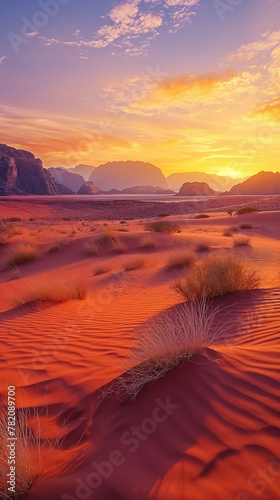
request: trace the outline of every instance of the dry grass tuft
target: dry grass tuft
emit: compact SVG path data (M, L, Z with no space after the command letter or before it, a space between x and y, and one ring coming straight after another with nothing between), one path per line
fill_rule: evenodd
M15 307L18 307L30 303L48 302L57 303L72 300L83 300L86 296L86 287L83 281L78 278L72 278L70 279L66 276L46 276L43 275L39 276L32 276L21 279L18 285L12 289L9 295L12 303Z
M211 305L205 298L199 301L182 304L157 316L145 323L134 332L137 343L132 350L129 362L135 366L131 368L123 375L117 378L115 382L105 391L105 395L115 394L122 400L134 400L143 387L154 382L165 375L168 371L178 366L183 362L190 359L205 347L214 344L224 333L228 327L214 322L217 314L220 309Z
M194 253L192 251L188 251L182 254L172 256L168 263L167 268L168 270L175 269L186 268L190 267L194 265L196 261L196 257Z
M109 272L112 270L110 266L105 264L99 266L94 269L94 276L98 276Z
M236 214L239 215L250 213L259 212L259 209L254 207L252 207L248 206L250 207L245 207L241 208L236 211Z
M147 227L148 230L153 232L157 232L173 234L174 233L179 232L180 228L179 226L168 221L164 220L160 220L160 221L151 222Z
M127 251L127 247L124 242L119 241L118 239L113 242L111 252L115 254L123 254Z
M99 237L97 241L100 245L107 245L112 243L116 241L117 239L116 235L115 235L114 231L107 229L108 230L104 230L104 232L100 233Z
M256 289L260 287L261 277L259 270L250 268L247 263L230 256L211 256L198 263L187 273L183 279L174 285L175 290L185 299L193 301L199 300L203 297L210 298L232 294L240 291Z
M37 254L36 247L28 242L22 242L15 245L7 252L5 264L5 270L9 270L16 266L35 260L37 258Z
M20 228L16 227L12 224L6 223L2 221L1 223L0 221L0 246L6 244L8 239L18 235L22 234L22 232Z
M230 237L232 236L232 234L230 230L226 230L223 232L223 236Z
M131 260L124 265L124 271L128 271L137 270L135 269L146 267L147 263L146 260L140 257L139 257L132 260Z
M245 246L250 246L250 238L249 238L246 236L241 236L234 238L233 242L234 246L234 247Z
M251 229L254 227L250 224L246 223L242 224L238 227L241 229Z
M143 238L143 239L140 245L140 249L145 251L149 251L154 250L157 246L157 245L153 239L146 237L148 238Z
M97 245L95 240L91 240L89 241L83 245L83 248L86 254L92 256L99 256L100 254L100 250Z
M206 241L202 241L198 243L195 249L197 253L198 252L202 252L211 250L211 245Z
M194 218L197 219L206 219L210 218L210 215L203 213L199 214Z

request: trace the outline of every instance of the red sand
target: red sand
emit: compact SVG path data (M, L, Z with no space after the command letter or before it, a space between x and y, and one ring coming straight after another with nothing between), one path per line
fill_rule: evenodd
M0 271L0 306L1 370L0 394L5 394L7 384L17 386L19 394L23 388L29 406L48 406L48 414L41 417L44 436L51 438L57 433L66 436L62 448L53 451L47 456L44 472L28 496L29 500L71 500L75 499L114 500L226 500L276 500L279 496L280 467L279 454L279 393L280 247L279 211L229 217L218 214L206 220L189 220L183 215L168 217L181 225L182 233L174 235L148 234L138 220L129 223L129 233L118 233L118 237L126 242L128 249L124 255L113 255L105 249L100 257L88 257L83 250L84 242L97 236L91 230L92 224L60 220L53 225L59 230L53 234L50 223L26 222L25 227L43 229L39 235L38 260L20 266L22 276L64 272L70 276L78 272L86 280L89 291L86 301L72 301L57 305L12 307L9 296L21 288L21 279L8 281L11 271ZM159 312L181 302L170 286L183 273L164 269L171 255L196 246L202 239L210 242L213 252L237 254L263 269L263 289L221 299L233 324L231 331L216 345L203 351L192 360L141 392L135 403L122 404L115 399L101 399L99 389L110 382L124 370L124 362L133 343L132 329ZM20 215L28 218L34 216L34 201L0 202L6 217ZM232 237L223 236L224 230L243 223L252 224L253 228L238 231L251 237L251 246L233 248ZM123 273L124 263L144 255L148 266ZM36 217L54 217L50 202L36 205ZM158 247L149 253L139 250L141 240L153 237ZM48 253L50 243L63 235L66 243L55 253ZM94 277L94 269L101 263L109 263L113 271ZM78 203L74 216L85 220L90 212ZM56 213L56 219L68 217L70 209L61 202L61 211ZM0 248L1 269L5 259L6 246ZM132 437L133 427L140 427L140 435ZM107 218L120 212L109 207ZM83 484L86 489L78 494L77 488ZM28 232L25 228L24 234L15 238L22 240ZM77 233L69 237L70 229L75 229ZM115 229L122 227L117 220ZM67 426L62 424L67 416Z

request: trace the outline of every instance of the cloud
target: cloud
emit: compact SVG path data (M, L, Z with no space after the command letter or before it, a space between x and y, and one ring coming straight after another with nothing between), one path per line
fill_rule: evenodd
M277 98L254 107L248 115L249 119L263 120L272 123L279 124L280 126L280 97L277 97Z
M271 50L280 44L280 31L271 31L269 30L263 34L261 39L251 43L242 45L237 52L230 54L229 59L231 61L235 60L248 61L259 55L263 53Z
M2 56L1 58L0 56L0 64L3 64L4 62L7 58L6 56Z
M53 38L49 39L36 33L32 34L40 39L44 45L48 46L60 44L82 48L91 48L100 49L112 46L115 51L121 51L129 55L133 55L146 54L154 38L158 36L160 32L159 30L165 28L170 32L175 33L187 23L191 20L195 13L194 8L199 5L200 0L123 0L116 5L104 16L102 16L105 21L100 27L91 39L83 39L80 30L76 30L73 35L75 39L67 41Z
M128 79L119 86L111 86L106 89L113 99L115 107L121 109L125 112L131 114L138 114L151 115L172 109L186 110L190 110L196 107L202 109L204 106L216 103L220 105L223 101L232 102L236 98L241 99L242 94L247 95L255 92L255 83L260 77L259 73L253 74L249 72L245 72L238 74L231 70L224 70L219 72L211 72L196 76L186 73L170 77L164 78L158 83L150 79L145 76Z

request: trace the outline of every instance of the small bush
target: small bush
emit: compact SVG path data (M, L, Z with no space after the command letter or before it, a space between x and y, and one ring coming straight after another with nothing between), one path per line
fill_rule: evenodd
M139 258L135 258L135 259L130 261L125 264L124 269L126 271L130 271L138 269L146 266L146 261L140 257Z
M143 238L143 239L140 245L140 249L146 251L154 250L157 246L154 240L150 238L146 237L148 238Z
M201 241L203 242L199 242L196 247L196 252L200 252L209 251L211 249L211 245L208 242L204 241L205 242Z
M225 230L223 234L223 236L230 237L232 236L232 232L231 234L230 230Z
M185 299L193 301L198 300L203 297L212 298L235 293L239 291L256 289L259 288L261 280L260 272L256 269L252 269L243 261L230 256L212 256L198 263L188 271L183 279L174 285L175 290Z
M98 256L100 255L100 251L95 241L96 240L91 240L84 244L83 248L86 254L92 256Z
M196 257L194 253L190 251L180 255L175 255L170 259L168 264L167 267L168 270L175 269L186 268L190 267L194 265L196 261Z
M105 395L116 394L120 400L134 400L143 387L154 382L165 375L169 371L180 365L184 361L189 360L202 349L216 342L227 329L227 325L214 324L216 316L219 311L219 307L214 307L204 299L196 302L181 304L174 309L165 311L139 327L134 333L137 344L132 350L130 360L135 366L122 375L105 391Z
M94 276L98 276L106 273L111 271L111 267L105 264L103 265L101 265L95 268L94 272Z
M170 234L178 232L180 230L179 226L176 225L168 221L162 220L160 221L151 222L147 227L148 230L154 232L166 233L170 233Z
M122 242L118 240L114 241L113 243L111 252L117 254L122 254L126 252L127 250L127 246Z
M37 256L37 252L35 247L28 243L18 243L10 249L6 257L5 265L5 269L7 270L11 269L16 266L35 260Z
M232 226L230 229L230 231L235 232L239 232L239 228L236 226Z
M98 239L97 242L102 245L107 245L116 241L117 239L117 238L113 231L108 230L101 233L101 234Z
M244 223L246 224L242 224L238 227L241 229L251 229L254 227L250 224Z
M245 246L249 246L250 244L250 238L249 238L245 236L242 236L234 238L234 243L233 241L234 247Z
M8 224L4 222L0 222L0 245L4 245L6 244L8 239L21 234L23 232L18 228L16 227L11 224Z
M78 278L69 279L66 275L52 277L48 276L35 276L23 278L19 283L20 287L15 287L10 294L10 298L14 306L18 307L28 303L45 302L50 302L54 303L63 302L71 300L83 300L86 296L86 288L84 282Z
M245 207L238 209L236 212L237 215L247 214L250 213L258 212L259 210L258 208L252 207Z
M8 220L6 221L11 222L21 222L22 219L19 217L11 217L6 219Z
M210 215L202 213L200 214L199 214L194 218L197 219L205 219L210 218Z

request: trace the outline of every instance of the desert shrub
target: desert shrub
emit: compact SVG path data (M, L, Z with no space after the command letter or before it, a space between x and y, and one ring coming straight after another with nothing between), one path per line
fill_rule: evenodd
M220 325L214 320L220 308L212 306L209 301L203 300L181 304L175 308L165 311L137 328L134 332L136 344L132 351L129 360L130 366L135 365L122 375L105 391L105 395L115 394L121 399L134 400L143 387L154 382L165 375L168 371L178 366L183 362L190 359L205 347L214 344L227 328L224 324Z
M28 303L47 302L57 303L72 300L83 300L86 296L86 287L83 281L78 278L69 278L65 275L57 276L40 276L33 276L24 278L19 282L19 286L15 287L10 291L9 296L14 306L18 307Z
M90 240L83 245L83 248L86 254L92 256L99 256L100 252L100 250L95 240Z
M250 238L249 238L246 236L241 236L234 238L234 239L233 243L235 247L244 246L249 246L250 244Z
M121 228L117 230L120 232L129 232L129 229L123 228Z
M105 264L97 266L94 270L94 276L98 276L106 273L111 271L111 267L108 265Z
M6 219L8 220L6 221L11 222L21 222L22 219L19 217L11 217Z
M100 234L98 239L97 242L102 245L107 245L116 241L117 239L117 238L114 232L109 230L106 230Z
M3 222L0 222L0 245L5 245L8 239L15 236L20 235L22 232L20 228L14 226L14 225Z
M210 218L210 215L202 213L200 214L199 214L194 218L197 219L205 219Z
M36 259L37 255L36 247L29 243L22 242L15 245L9 250L6 256L5 269L8 270L16 266L32 261Z
M250 213L258 212L259 210L258 208L252 207L248 206L250 207L243 207L237 210L236 213L238 215L240 215Z
M151 222L147 227L148 230L153 232L170 233L175 233L179 231L180 230L179 226L168 221L162 220L160 221Z
M124 270L127 271L135 270L146 266L146 262L144 258L139 257L137 258L136 258L127 262L124 266Z
M177 255L173 255L170 259L167 265L167 269L171 270L172 269L186 268L190 267L194 265L196 261L196 257L194 253L190 251L185 252L185 253Z
M112 245L112 247L111 252L117 254L122 254L126 252L127 251L127 247L124 242L123 242L119 240L115 240Z
M140 249L146 251L154 250L157 246L155 242L152 238L146 237L148 238L143 238L143 239L140 244Z
M243 224L242 224L238 227L241 229L251 229L254 227L250 224L245 223Z
M234 232L238 232L239 231L239 227L235 226L231 226L233 227L230 227L230 231Z
M226 230L223 232L223 236L230 237L232 236L232 234L230 230Z
M206 241L202 241L197 244L195 249L197 253L198 252L209 251L211 249L211 245Z
M186 273L185 277L174 285L174 289L185 299L193 301L200 299L202 297L211 298L235 293L239 291L256 289L260 287L261 278L259 270L250 268L248 264L231 256L211 256L196 264Z

